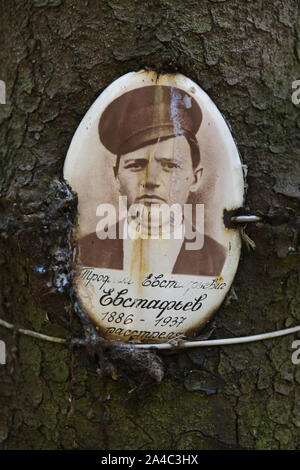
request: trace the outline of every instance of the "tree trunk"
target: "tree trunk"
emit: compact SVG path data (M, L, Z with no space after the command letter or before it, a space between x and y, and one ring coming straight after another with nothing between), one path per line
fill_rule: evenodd
M7 345L7 365L0 365L0 449L299 449L300 405L300 366L292 363L292 344L297 334L261 342L216 348L200 348L172 354L145 353L138 357L126 357L92 342L94 333L76 307L72 286L72 246L76 224L76 198L63 180L62 170L65 156L72 137L82 117L101 91L114 80L127 72L147 68L169 73L180 72L195 81L209 94L229 123L243 161L248 167L246 205L252 213L263 215L263 222L247 226L247 234L256 242L256 250L250 251L244 246L232 293L215 316L214 337L244 336L298 325L300 320L299 243L297 237L299 227L300 107L292 103L292 82L300 77L300 37L299 4L297 0L213 1L185 0L155 0L144 2L129 0L22 0L1 0L1 77L7 88L6 105L0 104L1 249L0 254L1 284L0 318L15 325L15 331L0 327L0 337ZM52 343L18 333L16 328L25 328L56 337L89 337L88 347Z

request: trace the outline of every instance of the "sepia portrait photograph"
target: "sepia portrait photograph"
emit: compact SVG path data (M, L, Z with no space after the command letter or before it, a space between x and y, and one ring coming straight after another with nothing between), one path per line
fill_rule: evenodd
M232 170L234 163L230 159L219 130L204 102L200 100L192 86L188 90L172 85L153 83L148 84L124 91L109 102L99 114L97 127L87 129L93 135L80 155L81 159L72 165L66 173L78 195L79 207L78 262L87 267L127 270L136 265L148 271L201 276L220 276L229 253L229 244L223 229L223 210L230 204L228 200L235 198Z
M159 318L160 312L157 299L152 302L155 287L160 289L160 300L167 303L167 310L193 309L193 302L199 306L192 311L201 310L201 325L227 293L238 262L240 246L238 231L227 229L224 224L224 210L241 207L243 198L243 181L241 164L237 150L226 123L213 103L203 90L186 77L179 74L158 76L154 73L141 71L123 76L107 88L94 103L82 121L72 141L65 163L65 178L78 194L79 227L77 235L76 262L79 272L79 291L91 316L98 321L104 307L111 303L114 307L134 309L134 319L144 314L143 307L155 312L154 318ZM185 327L200 322L197 313L184 318ZM129 282L125 292L118 295L113 283L124 283ZM195 297L195 292L201 280L202 296ZM113 293L111 297L99 298L99 291L108 295L110 287ZM188 306L177 300L183 296Z

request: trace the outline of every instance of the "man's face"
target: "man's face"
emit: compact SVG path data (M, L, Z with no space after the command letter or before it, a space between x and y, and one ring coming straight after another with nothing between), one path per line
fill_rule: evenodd
M133 204L142 204L146 205L157 204L168 204L169 206L176 203L182 206L186 203L189 193L197 191L200 185L201 170L193 170L189 144L184 136L177 136L164 141L149 145L135 151L123 155L120 159L119 168L117 177L121 194L127 197L129 207Z

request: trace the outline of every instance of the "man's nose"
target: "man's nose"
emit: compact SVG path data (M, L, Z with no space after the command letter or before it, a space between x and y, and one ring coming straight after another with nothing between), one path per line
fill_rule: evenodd
M145 187L149 189L153 189L158 187L160 186L159 177L159 173L160 169L158 164L156 161L152 161L148 166L145 177Z

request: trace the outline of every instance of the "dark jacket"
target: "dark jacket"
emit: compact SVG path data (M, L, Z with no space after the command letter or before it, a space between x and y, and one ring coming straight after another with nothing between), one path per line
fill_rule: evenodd
M180 251L172 271L173 274L180 274L206 276L219 276L221 272L226 259L227 251L225 247L209 236L205 235L203 248L199 250L185 250L185 242L192 242L192 240L184 240ZM77 262L87 267L105 268L123 270L123 240L118 238L116 239L106 239L102 240L97 237L96 233L92 233L81 238L78 242L78 251ZM119 222L116 226L116 233L119 234Z

